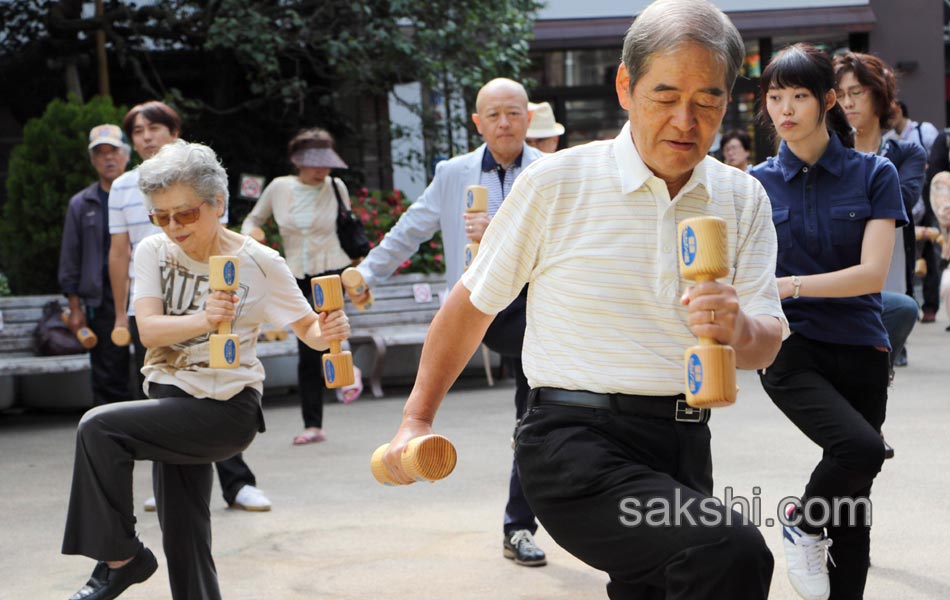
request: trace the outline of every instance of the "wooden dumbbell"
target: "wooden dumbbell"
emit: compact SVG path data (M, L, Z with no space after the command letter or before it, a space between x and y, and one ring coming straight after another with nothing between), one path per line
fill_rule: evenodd
M372 293L367 286L361 273L356 268L350 267L343 271L340 277L343 285L351 299L355 296L359 296L365 292L367 293L367 298L362 304L353 303L359 311L365 311L371 308L374 300Z
M209 365L213 368L237 368L240 364L240 341L238 335L231 333L231 321L219 323L217 334L210 335L210 356ZM236 256L211 256L209 260L209 286L212 291L221 291L232 292L239 288L239 271L238 260Z
M89 327L83 326L78 329L75 333L77 339L84 348L88 350L94 348L98 342L98 337ZM61 317L64 323L68 323L68 314L64 309L61 314Z
M407 445L402 454L401 459L403 468L408 475L417 481L433 481L445 478L454 470L457 459L457 453L451 442L445 437L433 434L412 439ZM376 480L385 485L397 485L390 477L389 473L382 459L389 446L388 442L376 449L371 458L371 470Z
M127 346L131 341L131 336L127 327L116 327L111 333L111 339L114 345L119 346Z
M323 355L324 378L327 388L337 388L351 385L355 382L352 356L349 351L342 351L341 341L329 341L329 352ZM320 277L311 278L312 294L314 307L317 312L329 312L342 309L344 304L343 292L339 274Z
M699 337L699 345L688 348L685 353L686 402L692 407L707 408L731 405L736 401L736 380L735 353L732 347L718 344L714 338ZM729 273L728 261L727 224L723 219L716 217L698 217L682 221L678 226L680 272L683 277L700 283L714 280Z
M488 206L488 196L487 187L479 185L471 185L466 188L466 198L465 205L467 213L483 213L487 212ZM464 268L467 270L474 260L477 254L479 246L478 242L471 241L465 246L464 257Z

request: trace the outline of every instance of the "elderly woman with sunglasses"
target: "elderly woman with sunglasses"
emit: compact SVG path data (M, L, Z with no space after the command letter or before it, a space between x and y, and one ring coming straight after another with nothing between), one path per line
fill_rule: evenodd
M149 348L144 372L149 400L104 405L85 413L78 428L74 471L62 552L80 554L99 560L89 581L72 598L115 598L129 586L146 580L157 568L156 558L135 535L131 475L135 460L154 460L154 483L173 599L192 600L221 598L212 556L209 504L212 482L212 463L240 453L264 427L260 403L264 370L254 351L260 324L290 325L298 337L314 349L325 349L330 341L346 339L350 329L343 311L317 315L300 292L288 267L277 252L226 228L218 220L228 200L227 176L212 150L205 146L174 141L140 166L140 184L152 221L164 231L142 241L135 255L136 283L134 301L143 343ZM232 369L212 369L209 365L209 337L225 321L240 338L240 365ZM236 255L239 265L239 288L232 293L209 290L209 259L213 255Z

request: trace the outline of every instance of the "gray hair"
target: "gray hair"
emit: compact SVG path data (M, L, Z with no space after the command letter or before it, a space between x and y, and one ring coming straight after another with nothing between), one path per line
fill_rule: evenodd
M222 197L226 206L229 196L227 175L213 150L207 146L196 143L189 143L179 139L162 147L158 153L138 166L139 178L139 188L145 197L146 208L152 209L151 194L168 188L176 184L189 185L206 204L215 206L218 199Z
M637 16L625 35L622 57L623 62L629 74L631 92L638 81L647 71L651 60L655 54L668 52L684 44L696 43L712 51L726 68L727 92L731 90L743 62L745 53L743 41L737 29L723 12L705 0L656 0Z

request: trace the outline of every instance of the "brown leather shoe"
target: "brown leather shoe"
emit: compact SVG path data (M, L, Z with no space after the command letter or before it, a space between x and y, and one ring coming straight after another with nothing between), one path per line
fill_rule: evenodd
M931 323L935 322L936 311L932 309L925 308L921 319L921 323Z

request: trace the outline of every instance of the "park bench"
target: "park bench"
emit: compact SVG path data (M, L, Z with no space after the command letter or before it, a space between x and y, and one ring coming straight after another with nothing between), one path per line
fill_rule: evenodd
M393 276L373 288L374 303L370 310L363 312L358 310L347 300L345 308L350 321L351 329L350 344L354 353L362 346L370 346L372 353L371 368L368 375L371 391L376 398L383 397L382 380L387 355L392 349L411 346L422 346L430 324L439 307L439 294L445 287L445 275L406 274ZM257 353L260 358L297 353L297 339L291 334L288 339L280 341L258 342ZM483 346L480 351L487 382L493 386L489 351Z
M65 298L60 295L31 295L21 296L0 297L0 311L2 311L3 328L0 332L0 409L8 408L13 405L16 398L18 384L24 384L28 389L20 389L19 393L28 393L32 384L43 384L64 374L90 370L89 358L86 353L62 356L36 356L33 332L42 313L43 306L51 300L58 300L65 306Z
M65 299L58 295L0 297L3 325L0 335L0 410L11 407L18 397L63 396L63 389L70 389L69 398L44 405L71 406L91 405L91 392L86 384L76 389L75 380L63 376L89 371L90 366L87 354L60 356L35 356L33 331L45 304L51 300L58 300L65 305ZM439 308L439 292L445 288L445 275L406 274L394 276L373 288L374 304L371 310L361 313L347 300L346 309L351 325L350 343L355 354L364 345L370 350L369 385L376 398L384 396L382 384L387 355L395 349L421 345L425 339L429 324ZM275 338L274 332L264 329L257 345L257 354L268 372L265 388L270 384L281 385L277 377L271 378L271 365L282 358L296 356L298 352L296 337L291 334L279 340L266 341L267 337ZM493 385L490 356L487 349L482 346L482 362L489 385Z

